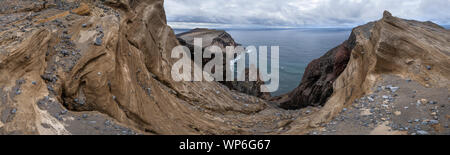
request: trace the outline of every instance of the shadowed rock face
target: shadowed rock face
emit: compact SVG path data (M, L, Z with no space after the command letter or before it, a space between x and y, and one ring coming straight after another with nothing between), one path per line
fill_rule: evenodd
M346 41L337 47L329 51L323 56L319 58L312 61L307 67L304 74L300 85L290 93L288 95L288 100L280 103L280 107L287 109L295 109L302 108L308 106L323 106L327 102L328 98L332 95L333 91L333 83L336 79L345 69L350 58L352 47L351 43L354 42L354 36L347 41Z
M202 51L211 46L217 46L221 48L223 53L223 58L226 58L226 47L229 46L233 47L240 46L240 44L236 43L230 34L222 30L217 30L205 29L197 28L183 33L177 34L177 38L180 44L184 46L188 47L191 52L191 58L194 59L194 38L202 38L203 42L202 43ZM270 98L270 93L265 93L261 92L261 86L265 84L259 77L257 81L249 81L249 70L248 67L245 71L246 81L222 81L220 82L229 88L247 94L259 97L265 99ZM224 72L223 73L224 76L223 79L226 79L226 73L225 69L230 67L226 65L226 60L224 60L223 65ZM209 59L204 57L202 64L204 65L214 58Z

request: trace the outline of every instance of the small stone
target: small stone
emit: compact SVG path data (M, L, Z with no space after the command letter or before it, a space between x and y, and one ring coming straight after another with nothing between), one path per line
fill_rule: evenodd
M402 114L401 113L400 111L396 111L395 110L394 115L398 116Z
M428 125L429 123L429 121L425 120L424 120L420 123L423 125Z
M116 100L117 99L116 96L111 97L114 99L112 100Z
M428 102L428 100L426 99L422 99L421 98L420 103L424 104ZM419 101L418 102L419 104Z
M428 65L426 66L427 70L431 70L432 68L432 67Z
M85 28L87 27L87 24L82 24L82 27Z
M419 135L429 135L429 133L425 131L421 130L418 130L417 133Z
M435 105L436 104L438 103L435 101L430 101L427 103Z
M405 105L404 109L408 109L410 107L406 106Z
M347 110L347 108L343 108L343 112L346 112Z
M89 116L86 114L82 114L82 118L87 118Z
M111 121L110 120L106 120L104 124L106 125L104 126L110 126L111 125Z
M369 102L374 102L375 101L372 97L368 97Z
M383 121L386 121L386 118L379 118Z
M388 85L384 88L386 89L390 89L392 86L393 85Z
M312 112L310 110L305 110L307 111L304 113L308 114Z
M438 114L436 112L432 112L431 114L432 116L436 116Z
M96 73L100 76L102 73L100 72Z
M32 81L32 84L35 85L38 83L36 81Z
M216 91L216 94L220 94L220 91Z
M68 111L66 110L64 110L60 112L62 116L63 115L64 115L68 113Z
M382 98L385 99L389 99L389 96L385 95L383 95Z
M146 88L148 94L151 95L151 88Z
M22 94L21 93L21 90L19 89L17 89L15 94L18 95Z
M409 82L407 83L412 82L412 80L408 78L407 80L406 78L406 82Z
M439 124L439 121L437 120L430 120L429 123L430 124L432 125Z
M12 109L10 113L12 114L16 114L17 110L15 107L14 109Z
M376 92L378 92L382 91L382 87L380 86L378 86Z
M390 87L391 92L395 93L399 88L400 87Z
M421 120L419 119L415 119L414 122L419 122Z

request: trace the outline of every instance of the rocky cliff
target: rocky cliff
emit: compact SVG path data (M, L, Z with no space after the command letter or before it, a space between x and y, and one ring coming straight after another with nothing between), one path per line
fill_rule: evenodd
M226 58L226 46L236 47L241 45L235 42L231 35L224 31L220 30L203 29L197 28L199 29L195 29L182 33L176 35L181 45L188 47L191 52L191 57L193 60L194 46L194 38L200 38L203 40L201 49L204 50L211 46L217 46L221 48L223 53L223 58ZM219 81L223 84L231 89L236 90L240 92L259 97L263 99L269 99L271 95L266 92L261 92L261 87L265 83L259 78L255 81L249 81L249 68L245 68L246 81L239 81L235 80L231 81ZM227 64L226 60L224 60L223 65L224 72L223 73L223 79L226 79L226 73L225 69L230 68ZM212 58L210 59L204 58L202 63L204 65L209 62ZM234 59L237 55L236 53Z
M332 51L327 60L320 60L314 63L331 62L338 67L330 67L328 63L323 67L308 67L325 71L307 71L310 76L304 76L317 81L307 84L312 86L310 95L318 95L328 99L322 108L310 107L298 110L283 110L262 99L232 90L216 82L177 82L173 80L170 73L172 66L177 60L170 57L170 51L179 44L177 39L171 28L167 25L162 0L115 0L95 1L83 0L57 1L31 0L24 1L4 0L0 2L0 87L0 134L7 134L303 134L330 120L340 112L345 105L349 105L357 98L369 93L382 75L393 74L416 81L425 86L443 88L448 91L449 85L449 31L429 22L421 22L399 19L386 13L382 19L371 24L355 28L352 35L355 39ZM296 97L291 95L290 98L322 104L325 99L311 99L307 97ZM332 81L333 91L320 95L320 90L330 90L322 81ZM300 103L293 101L291 105L303 107L309 103ZM346 52L350 52L350 59L345 67ZM307 91L297 90L299 95L308 95Z
M334 66L327 65L320 71L307 71L302 82L298 88L282 101L288 107L301 107L318 103L324 103L321 101L307 100L309 96L321 96L328 99L325 103L323 107L314 117L310 122L310 126L317 126L330 120L341 112L341 109L350 105L356 100L365 95L369 95L380 90L381 86L376 84L390 78L383 78L387 75L397 76L406 81L414 81L429 89L443 89L445 95L431 95L437 98L447 98L450 94L448 94L450 73L450 32L442 27L431 22L421 22L403 19L392 16L389 12L385 11L381 20L354 28L350 37L344 44L331 51L331 55L340 49L350 49L350 57L345 68L339 76L334 76L340 69L343 63L334 64ZM388 107L396 105L385 105L388 104L395 104L395 97L399 94L383 95L383 105ZM309 91L313 88L320 88L326 90L323 84L329 81L333 81L332 86L333 88L331 92ZM320 68L324 65L316 62L326 61L326 56L311 63L309 68ZM391 85L386 88L391 88L390 92L396 92L398 88ZM404 102L416 102L415 95ZM448 100L443 99L441 103L444 107L448 104ZM448 114L448 110L444 108L442 115ZM336 57L327 60L329 61L338 60ZM440 94L437 92L428 92L432 94ZM416 92L416 90L403 90L406 91ZM299 93L302 96L292 96ZM311 65L318 65L318 67L311 67ZM312 84L308 87L302 86L307 85ZM391 116L393 112L387 114ZM341 53L347 53L345 50ZM391 83L395 81L386 81ZM314 74L320 72L322 74Z

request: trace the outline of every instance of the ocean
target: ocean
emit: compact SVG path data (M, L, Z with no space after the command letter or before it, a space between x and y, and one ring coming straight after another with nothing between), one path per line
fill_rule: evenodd
M320 57L328 51L345 41L349 36L351 32L351 29L339 28L304 28L300 29L230 29L226 30L234 39L237 43L241 44L245 47L250 46L268 46L268 51L270 51L270 46L279 46L280 74L280 82L278 91L272 93L273 96L281 95L289 92L296 88L300 83L305 69L310 62L315 59ZM189 30L175 29L176 34L184 32Z

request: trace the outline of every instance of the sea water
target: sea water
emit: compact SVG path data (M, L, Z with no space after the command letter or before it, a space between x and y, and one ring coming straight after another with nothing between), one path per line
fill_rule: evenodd
M281 95L289 92L296 88L300 84L306 67L311 61L320 57L333 48L339 45L346 40L347 40L351 32L351 29L339 28L303 28L299 29L227 29L226 31L232 36L235 41L245 47L250 46L254 46L258 49L258 46L267 46L268 54L270 58L270 46L279 46L280 83L278 91L272 93L273 96ZM189 30L175 30L176 34L187 31ZM270 72L270 63L269 65L269 74Z

